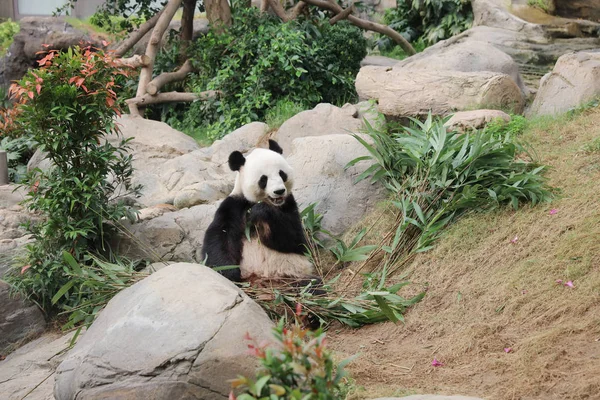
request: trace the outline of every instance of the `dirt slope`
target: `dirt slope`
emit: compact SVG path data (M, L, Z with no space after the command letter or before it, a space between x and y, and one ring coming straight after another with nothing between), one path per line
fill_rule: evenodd
M596 108L576 117L534 122L523 138L533 145L542 162L553 167L549 174L553 186L561 190L560 197L551 204L514 211L506 209L490 213L471 215L452 226L433 252L418 256L409 268L412 290L417 291L428 283L428 293L423 302L406 314L406 325L381 324L356 330L346 329L329 331L331 346L341 358L360 352L360 358L348 367L358 388L350 398L372 398L378 395L401 395L418 393L461 394L496 399L600 399L600 109ZM445 365L434 368L431 363L434 357ZM572 281L574 288L560 284L556 280ZM597 137L597 151L590 151Z

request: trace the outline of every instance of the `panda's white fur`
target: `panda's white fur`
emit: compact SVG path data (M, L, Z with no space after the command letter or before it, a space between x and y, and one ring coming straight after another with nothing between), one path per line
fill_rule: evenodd
M290 194L293 186L293 171L291 167L282 155L269 149L257 148L252 151L246 158L245 163L237 174L234 188L231 194L241 196L252 202L269 201L273 204L273 200L284 199ZM267 185L264 190L259 187L257 183L263 175L267 176ZM279 172L282 171L287 175L287 181L284 182ZM274 193L282 189L286 189L283 194Z
M314 268L311 262L303 255L292 253L282 253L271 249L261 244L259 238L253 238L249 241L246 239L243 240L243 246L242 259L240 264L240 268L242 279L246 279L252 276L267 278L283 277L300 278L314 275Z

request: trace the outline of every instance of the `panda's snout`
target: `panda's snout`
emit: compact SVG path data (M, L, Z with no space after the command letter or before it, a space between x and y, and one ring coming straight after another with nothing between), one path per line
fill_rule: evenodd
M286 189L284 188L282 189L276 190L275 189L274 194L279 195L283 195L285 193Z

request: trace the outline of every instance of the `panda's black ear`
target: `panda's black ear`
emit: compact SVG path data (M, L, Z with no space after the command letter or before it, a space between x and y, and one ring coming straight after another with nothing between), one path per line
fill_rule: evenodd
M230 154L228 161L229 166L232 171L239 171L241 167L245 164L245 158L242 153L238 151L235 151Z
M283 154L283 150L276 141L270 139L268 142L269 142L269 149L276 152L280 154Z

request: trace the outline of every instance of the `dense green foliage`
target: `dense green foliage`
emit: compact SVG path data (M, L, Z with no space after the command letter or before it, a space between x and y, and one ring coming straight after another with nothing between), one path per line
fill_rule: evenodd
M423 48L457 34L471 27L473 17L470 0L397 0L397 7L385 11L384 22L392 28L399 32L418 48ZM378 43L381 50L389 51L395 46L393 41L386 37L382 37Z
M346 375L344 368L352 359L346 359L336 366L332 356L326 348L325 341L325 334L320 330L313 332L302 328L296 323L291 329L285 328L281 321L273 331L273 335L279 346L275 348L271 347L264 347L256 343L250 344L249 349L259 359L261 365L255 378L239 377L232 382L233 388L244 390L237 397L231 392L230 399L245 400L333 400L343 398L342 391L343 379ZM247 339L252 340L248 335Z
M63 53L51 50L39 63L44 66L37 70L30 70L21 81L11 87L11 91L18 101L14 123L23 135L30 135L39 149L46 152L54 167L47 171L35 170L25 178L24 185L31 189L25 202L28 208L43 215L42 221L28 227L35 241L27 246L28 254L20 275L11 276L11 283L47 310L51 309L51 300L69 278L69 266L63 261L63 251L68 252L81 262L89 251L108 254L109 250L105 245L111 229L107 222L114 222L131 214L121 199L132 192L128 190L132 172L131 157L128 153L128 140L121 140L115 145L105 139L109 135L118 131L114 118L119 112L115 92L115 75L127 75L125 71L116 66L110 56L97 49L77 47ZM77 298L65 295L57 306L76 306Z
M18 33L20 28L18 23L14 22L9 19L9 20L0 24L0 56L4 55L12 43L14 35Z
M283 23L278 19L267 14L261 15L256 8L235 8L233 15L233 26L221 34L213 31L194 43L190 51L190 56L199 72L190 78L187 86L196 92L216 90L222 94L217 100L193 103L183 117L178 114L162 115L175 127L190 133L199 131L210 140L217 139L248 122L265 119L265 114L282 99L310 108L322 101L338 104L351 100L355 97L354 80L366 51L366 42L360 30L343 21L332 26L323 18L315 18ZM160 63L168 66L177 51L163 52L164 58Z
M503 204L509 204L516 209L521 203L529 202L534 204L552 199L552 191L547 185L544 175L546 168L532 161L527 161L530 157L513 132L496 128L473 133L462 134L446 130L443 119L434 120L430 114L425 123L414 119L412 127L403 127L398 131L384 132L369 128L369 134L373 140L373 144L368 143L358 136L355 137L367 148L371 155L353 161L369 159L375 163L358 178L363 179L371 176L372 181L381 181L392 194L392 203L398 210L398 223L394 237L389 248L383 248L390 253L397 251L400 244L422 251L429 249L442 230L453 220L466 212L496 207Z

